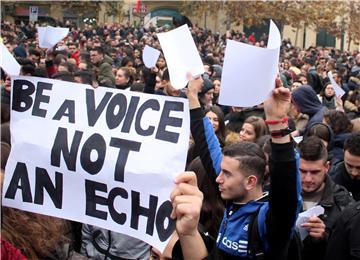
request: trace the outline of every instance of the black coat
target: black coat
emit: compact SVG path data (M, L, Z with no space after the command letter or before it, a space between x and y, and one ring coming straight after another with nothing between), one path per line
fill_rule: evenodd
M310 68L308 71L307 76L307 80L309 85L314 89L317 94L319 94L323 88L323 86L322 81L320 77L317 73L315 69L316 68Z
M320 241L316 241L309 236L305 238L304 242L303 255L303 259L310 260L319 260L324 259L328 238L332 231L335 223L337 219L343 210L354 201L350 193L343 187L334 183L328 175L325 180L325 186L323 195L321 201L317 204L322 206L325 210L324 214L320 216L324 223L326 227L326 238Z
M354 204L353 204L343 212L336 222L333 232L329 239L326 255L326 260L353 260L360 259L360 201Z

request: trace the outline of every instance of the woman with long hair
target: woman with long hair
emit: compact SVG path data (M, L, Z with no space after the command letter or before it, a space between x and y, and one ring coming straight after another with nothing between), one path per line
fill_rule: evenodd
M115 84L117 89L128 89L131 85L133 82L133 74L134 70L132 68L126 67L122 67L117 70L115 78Z
M216 106L207 107L204 111L205 114L209 119L211 123L221 146L222 148L224 145L225 138L226 136L226 132L224 119L224 115L220 107Z
M241 141L256 142L258 138L269 133L268 130L267 126L263 118L256 116L249 116L244 122L241 129L239 134L240 138Z

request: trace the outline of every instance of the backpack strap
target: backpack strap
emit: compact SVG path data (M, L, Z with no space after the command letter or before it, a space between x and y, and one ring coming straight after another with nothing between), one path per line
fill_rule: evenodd
M265 259L265 255L261 238L258 229L258 215L261 208L261 206L259 206L257 210L253 213L251 217L251 221L249 222L248 233L248 255L253 256L256 260L261 260Z

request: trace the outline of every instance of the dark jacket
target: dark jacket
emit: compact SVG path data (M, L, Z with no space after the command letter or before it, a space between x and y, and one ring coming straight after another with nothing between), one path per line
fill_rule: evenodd
M269 163L270 173L272 180L270 189L271 191L268 202L256 201L251 201L240 207L228 200L217 240L216 245L208 249L209 255L209 259L233 259L251 259L248 244L249 238L248 225L254 212L259 210L258 216L259 232L267 259L283 259L297 217L301 204L299 171L297 165L298 155L295 151L292 143L284 144L280 145L271 143L272 152ZM215 181L216 177L220 174L221 168L222 154L220 146L211 124L208 118L206 118L201 108L190 110L191 120L191 131L195 141L195 144L199 147L201 160L212 181L213 185L217 185Z
M330 260L356 260L360 259L360 202L357 202L346 209L341 215L338 219L336 223L333 231L331 236L330 236L325 259Z
M312 87L307 85L303 85L295 89L292 93L292 98L296 105L299 109L301 113L309 115L309 120L305 128L305 131L300 135L305 135L307 132L310 126L316 123L322 122L325 111L328 109L322 105L315 92Z
M10 92L9 92L4 89L6 88L2 86L1 89L1 103L7 104L10 105Z
M334 144L332 150L332 164L334 165L344 160L344 151L343 149L345 140L349 138L351 135L350 131L349 133L339 133L334 136Z
M312 67L308 70L307 75L307 80L309 85L313 88L317 95L318 94L319 94L323 87L322 81L320 77L317 73L315 68L313 67Z
M241 129L244 121L250 116L257 116L263 118L264 118L264 112L263 108L248 108L250 109L245 109L239 112L231 112L226 115L224 120L226 123L226 128L231 131L239 133Z
M97 64L97 79L100 86L103 85L109 86L110 83L113 87L115 84L115 79L114 75L112 71L112 66L104 60L103 60Z
M326 238L320 241L315 241L309 236L304 239L303 259L308 260L319 260L324 259L328 238L332 231L335 223L337 219L341 213L349 204L354 203L354 201L350 193L343 187L334 183L328 175L325 180L325 186L322 198L318 205L322 206L325 210L324 214L320 217L323 221L326 227Z
M336 164L329 174L332 178L334 182L345 187L348 191L352 193L353 198L357 201L359 201L360 199L360 181L352 179L346 169L344 162L343 162Z

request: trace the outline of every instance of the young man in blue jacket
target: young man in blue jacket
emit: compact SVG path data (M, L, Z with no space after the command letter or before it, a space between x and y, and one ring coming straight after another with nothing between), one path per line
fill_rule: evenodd
M253 143L244 142L226 147L222 153L218 142L208 119L204 116L197 98L197 92L201 89L202 80L190 78L188 89L188 95L191 112L191 121L192 133L196 144L200 150L200 154L203 164L214 184L219 186L222 198L226 201L226 207L215 246L213 242L198 231L198 225L202 200L202 193L197 189L195 173L186 172L178 176L175 181L177 185L171 195L173 206L172 217L177 218L176 227L184 259L255 259L259 257L252 249L250 243L253 218L257 216L257 228L265 259L286 259L288 246L293 232L294 224L301 206L301 189L296 156L285 118L290 106L290 91L282 87L274 89L272 96L265 101L264 107L272 137L272 154L269 161L271 181L268 201L263 201L264 196L262 186L262 181L266 164L265 157L260 147Z

